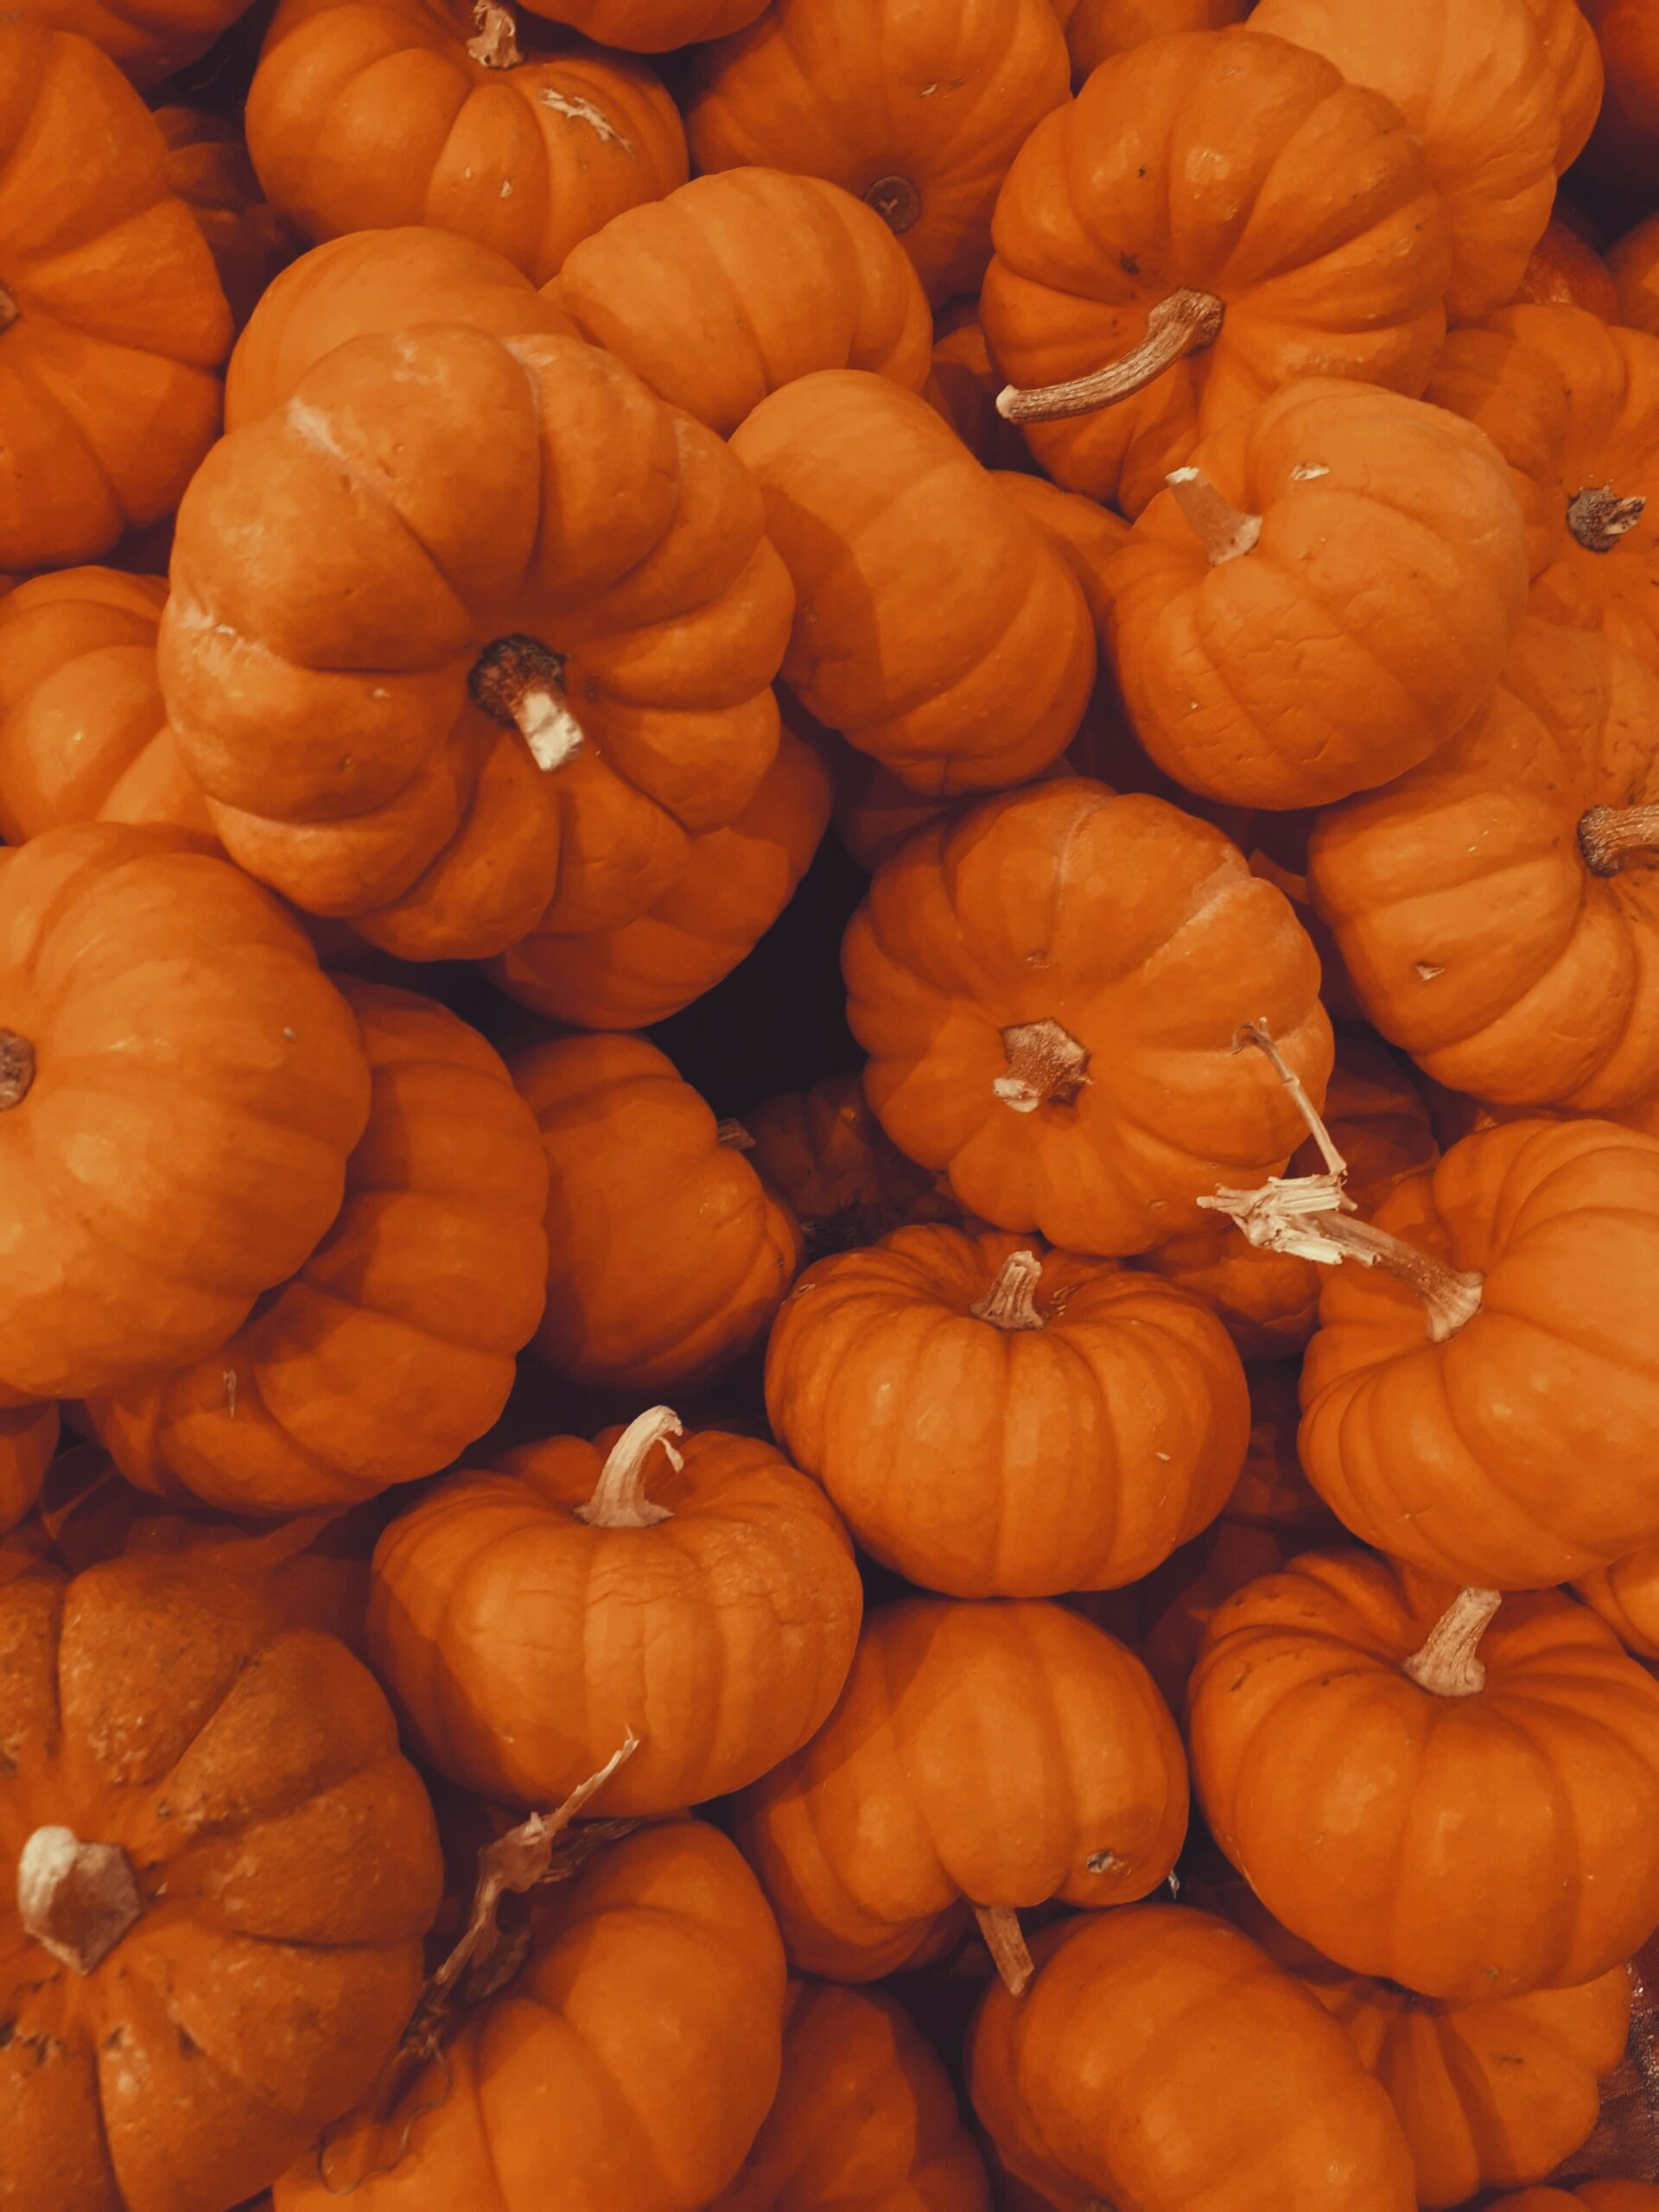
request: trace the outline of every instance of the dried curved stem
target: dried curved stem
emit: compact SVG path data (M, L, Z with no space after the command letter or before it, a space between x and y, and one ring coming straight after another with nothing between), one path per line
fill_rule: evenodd
M1499 1592L1471 1586L1461 1591L1436 1623L1419 1650L1402 1662L1402 1670L1417 1686L1441 1698L1458 1699L1478 1694L1484 1687L1487 1670L1477 1654L1478 1645L1503 1600Z
M1028 1113L1048 1103L1071 1104L1089 1079L1086 1072L1091 1055L1054 1020L1012 1026L1000 1032L1008 1063L1007 1072L993 1082L994 1095L1017 1112Z
M1211 346L1220 333L1224 316L1224 302L1216 296L1192 289L1180 289L1154 306L1148 314L1146 334L1140 344L1120 359L1083 377L1042 387L1006 387L997 398L998 411L1008 421L1021 423L1068 419L1112 405L1140 391L1182 357Z
M506 69L519 66L524 59L516 42L517 21L510 10L496 0L475 0L474 16L477 27L474 35L466 42L469 56L488 68Z
M115 1843L83 1843L68 1827L48 1824L35 1830L23 1844L16 1866L16 1909L24 1934L80 1976L89 1975L119 1942L145 1910L129 1861Z
M1659 804L1624 808L1598 806L1587 810L1579 821L1577 835L1580 850L1587 867L1597 875L1610 876L1618 873L1625 853L1659 845Z
M658 1406L639 1414L623 1430L607 1457L591 1499L575 1510L575 1517L589 1526L611 1529L643 1529L672 1517L670 1510L648 1501L645 1496L645 1471L651 1454L660 1445L676 1472L681 1469L684 1460L668 1439L683 1434L683 1424L671 1409Z
M1166 481L1185 518L1204 546L1210 566L1217 566L1250 551L1258 542L1262 527L1262 517L1236 509L1195 467L1186 467L1171 473Z
M1567 512L1567 529L1577 543L1586 550L1603 555L1614 550L1621 538L1640 521L1647 502L1643 496L1620 497L1613 493L1611 483L1599 487L1583 487L1569 501Z
M1008 1255L988 1291L969 1308L970 1314L1006 1332L1039 1330L1046 1325L1044 1318L1035 1308L1034 1294L1041 1274L1042 1262L1033 1251L1022 1249Z
M1001 1979L1013 1997L1021 1997L1036 1972L1015 1910L1010 1907L974 1907L975 1916Z

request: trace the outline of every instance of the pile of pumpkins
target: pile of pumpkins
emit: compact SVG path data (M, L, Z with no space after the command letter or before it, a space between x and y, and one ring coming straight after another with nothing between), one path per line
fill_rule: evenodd
M1659 1929L1659 9L1628 0L14 0L0 22L0 2206L31 2212L1656 2212L1659 2071L1642 1954Z

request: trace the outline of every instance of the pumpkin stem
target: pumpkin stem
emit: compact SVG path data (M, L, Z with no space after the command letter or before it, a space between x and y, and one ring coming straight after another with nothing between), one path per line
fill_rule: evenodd
M476 0L473 11L477 31L467 43L467 51L473 59L488 68L507 69L519 66L524 59L516 41L516 19L510 10L495 0Z
M0 1029L0 1112L16 1106L27 1096L36 1074L35 1050L29 1039L8 1029Z
M1502 1592L1474 1586L1463 1589L1437 1621L1419 1650L1402 1662L1404 1673L1420 1687L1435 1695L1451 1700L1477 1694L1485 1687L1486 1671L1476 1649L1502 1602Z
M1197 1200L1201 1207L1229 1214L1252 1245L1332 1266L1350 1258L1366 1267L1380 1267L1411 1288L1425 1304L1427 1337L1435 1344L1446 1342L1480 1309L1483 1277L1459 1269L1382 1229L1351 1218L1355 1208L1344 1190L1348 1169L1322 1118L1270 1035L1259 1025L1243 1025L1235 1039L1235 1050L1249 1043L1265 1053L1294 1102L1327 1164L1324 1173L1291 1178L1271 1177L1264 1185L1248 1190L1222 1188Z
M1166 480L1185 518L1204 546L1210 564L1216 567L1250 551L1260 538L1263 518L1236 509L1196 467L1185 467L1170 474Z
M496 640L486 647L471 671L467 685L474 703L498 722L518 728L539 768L550 772L565 765L582 750L585 734L566 700L563 679L563 658L534 637L516 633Z
M1642 518L1646 502L1643 496L1618 497L1608 483L1599 487L1582 487L1569 501L1567 512L1567 529L1578 543L1586 550L1599 554L1610 553Z
M755 1149L756 1140L740 1119L728 1118L718 1122L716 1131L717 1142L723 1147L744 1153Z
M24 1932L79 1975L90 1975L144 1911L130 1862L115 1843L82 1843L68 1827L48 1824L33 1831L17 1859L16 1908Z
M1046 1020L1004 1028L1001 1033L1007 1060L1007 1072L993 1082L994 1095L1017 1112L1028 1113L1046 1103L1072 1104L1086 1082L1090 1054L1055 1020Z
M668 1440L683 1433L683 1423L671 1409L658 1406L639 1415L624 1429L607 1457L591 1499L575 1510L575 1517L589 1526L606 1529L643 1529L673 1517L669 1510L645 1498L645 1470L652 1452L659 1444L677 1472L684 1465L683 1457Z
M14 296L3 283L0 283L0 333L3 333L20 318L21 310Z
M1013 1908L975 1906L975 1916L1001 1981L1014 1997L1022 1996L1034 1974L1034 1964L1027 1946L1017 1912Z
M919 191L912 179L894 173L874 181L861 195L868 205L880 216L895 235L902 235L913 226L920 216L922 204Z
M1596 806L1586 810L1578 823L1578 839L1584 860L1592 873L1604 877L1619 873L1625 853L1659 844L1659 804L1619 808Z
M1041 1261L1031 1249L1020 1249L1007 1255L988 1291L969 1308L970 1314L1007 1332L1040 1329L1046 1325L1034 1305L1033 1294L1041 1274Z
M1224 302L1215 295L1182 288L1154 306L1148 314L1145 336L1139 345L1119 360L1083 377L1038 388L1006 387L997 397L998 412L1006 419L1017 423L1062 420L1092 412L1135 395L1185 355L1209 347L1219 334L1224 315Z

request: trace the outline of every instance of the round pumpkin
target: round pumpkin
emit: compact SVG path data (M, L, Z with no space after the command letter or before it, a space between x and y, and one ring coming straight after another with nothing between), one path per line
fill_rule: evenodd
M207 793L214 827L234 859L308 912L342 917L383 949L416 958L495 954L539 923L565 930L617 927L651 906L683 869L690 836L729 822L752 798L777 751L777 715L769 684L786 639L791 589L765 533L760 494L714 435L671 413L619 364L574 338L504 339L454 324L353 340L315 364L283 409L229 434L198 474L181 507L159 652L163 691L181 753Z
M226 118L200 108L168 105L153 112L168 149L167 173L169 188L190 208L213 255L236 330L240 331L276 272L292 258L299 242L263 197L240 130Z
M1489 698L1527 604L1528 564L1522 516L1506 467L1484 435L1444 411L1384 391L1322 378L1293 383L1203 442L1147 507L1101 579L1109 610L1103 636L1136 735L1154 760L1185 787L1236 805L1289 808L1321 804L1395 779L1450 739Z
M905 1224L957 1218L959 1210L937 1181L894 1147L871 1112L857 1072L828 1077L806 1091L779 1095L745 1112L741 1123L752 1166L786 1200L801 1225L806 1249L815 1258L864 1246Z
M1259 1054L1233 1049L1240 1024L1262 1019L1315 1096L1322 1096L1332 1063L1331 1027L1318 999L1319 961L1282 894L1258 877L1219 831L1160 801L1077 779L1052 781L982 802L953 822L926 826L881 864L842 944L850 1027L869 1054L866 1092L889 1136L924 1167L945 1171L962 1205L1001 1228L1039 1233L1069 1251L1111 1255L1141 1251L1204 1218L1197 1199L1219 1181L1280 1168L1302 1136L1301 1118Z
M369 1106L369 1071L351 1014L296 927L257 887L173 830L94 823L50 831L0 855L0 1169L7 1267L0 1274L0 1403L86 1395L208 1352L243 1322L256 1297L301 1266L340 1210L347 1156L362 1133Z
M1659 1546L1649 1545L1576 1580L1573 1586L1578 1595L1599 1614L1629 1651L1648 1661L1659 1660Z
M1608 249L1605 258L1617 292L1618 311L1606 319L1649 334L1659 334L1659 214L1643 220Z
M1221 1518L1230 1523L1273 1530L1299 1548L1333 1539L1340 1533L1332 1514L1306 1480L1298 1456L1298 1370L1293 1362L1275 1361L1255 1364L1249 1371L1251 1427L1243 1466L1224 1506Z
M57 1447L60 1424L58 1407L54 1401L42 1404L28 1404L0 1410L0 1536L9 1533L27 1515L35 1502L45 1471Z
M1106 1907L1145 1896L1166 1879L1185 1834L1188 1790L1179 1735L1143 1667L1122 1644L1071 1611L1042 1602L961 1604L917 1597L884 1607L868 1620L840 1703L813 1740L744 1794L735 1831L775 1910L792 1963L841 1980L866 1981L932 1956L959 1930L964 1899L976 1911L1004 1972L1024 1972L1017 1911L1058 1897L1077 1907Z
M1135 1582L1215 1517L1240 1473L1250 1422L1243 1370L1222 1325L1196 1300L1114 1263L1037 1250L1001 1231L976 1234L941 1225L898 1228L873 1248L817 1261L785 1299L768 1343L765 1385L771 1429L795 1462L825 1484L863 1550L912 1583L960 1597L1040 1597Z
M570 251L543 296L569 315L584 336L618 356L665 400L728 436L767 395L806 373L835 367L866 371L918 391L928 376L931 332L925 298L909 260L878 213L834 183L781 169L748 167L699 177L662 199L620 214Z
M779 2094L737 2180L709 2207L709 2212L992 2212L983 2162L960 2123L954 2088L941 2063L898 2004L882 1993L791 1979L785 2001L782 2074Z
M1050 0L777 0L746 30L701 49L695 59L685 122L695 166L702 172L757 165L791 168L836 182L871 205L896 234L935 304L977 289L990 255L991 215L1000 182L1028 132L1065 97L1070 67L1065 41Z
M766 0L530 0L535 14L571 25L591 38L624 49L656 52L723 36L742 28L761 12Z
M113 59L131 82L145 90L200 58L245 10L250 0L21 0L13 12L19 17L88 38Z
M1105 60L1155 37L1180 33L1225 29L1243 22L1253 0L1076 0L1063 19L1075 80L1080 82Z
M1560 127L1554 162L1558 173L1569 168L1584 149L1598 118L1604 92L1605 66L1598 37L1578 0L1527 0L1554 84Z
M399 1755L392 1714L368 1671L331 1637L289 1628L257 1588L206 1559L134 1557L93 1567L69 1582L40 1567L0 1586L5 1758L0 1768L0 2006L9 2029L0 2063L8 2186L34 2212L215 2212L264 2184L365 2089L392 2050L421 1986L421 1940L439 1901L441 1868L432 1813L418 1778Z
M1298 1548L1277 1529L1245 1522L1217 1519L1209 1529L1173 1554L1141 1583L1124 1593L1133 1607L1131 1642L1167 1704L1179 1712L1210 1623L1221 1603L1248 1583L1284 1567ZM1341 1534L1332 1522L1330 1534Z
M1411 2157L1386 2096L1319 2003L1238 1931L1215 1916L1181 1907L1145 1906L1080 1916L1035 1940L1039 1972L1022 1998L993 1986L974 2024L968 2058L971 2101L1006 2169L1036 2190L1038 2202L1067 2209L1098 2201L1133 2204L1141 2212L1414 2212Z
M1023 780L1053 762L1077 730L1094 682L1097 652L1090 614L1068 563L963 448L924 398L868 372L825 371L798 379L765 399L735 433L731 449L760 484L769 533L795 585L798 606L781 676L806 710L920 791L950 793Z
M215 371L230 346L231 316L208 247L190 210L168 182L167 144L137 94L109 58L85 38L13 14L0 22L0 80L7 88L0 133L0 412L6 426L6 467L0 491L0 569L31 569L86 562L110 550L130 527L151 524L170 512L219 429L221 393Z
M389 1529L376 1549L369 1617L370 1647L425 1757L442 1772L495 1802L535 1806L561 1802L631 1736L639 1746L590 1802L593 1809L613 1815L656 1814L703 1802L754 1781L813 1736L834 1705L853 1657L861 1610L861 1588L845 1531L822 1493L765 1442L711 1430L686 1436L677 1416L658 1407L594 1444L560 1437L512 1452L494 1474L465 1471L445 1479Z
M646 1390L699 1386L727 1370L765 1332L801 1262L800 1231L788 1209L756 1173L737 1145L724 1141L712 1111L659 1050L635 1035L585 1035L535 1046L512 1061L513 1079L537 1116L550 1172L548 1306L531 1348L555 1371L587 1383Z
M1189 1687L1187 1730L1196 1791L1215 1839L1274 1916L1335 1962L1431 1996L1465 2005L1585 1984L1630 1955L1659 1920L1659 1687L1590 1610L1553 1591L1499 1599L1496 1590L1464 1590L1355 1549L1310 1554L1233 1595L1215 1613Z
M1197 443L1308 367L1419 395L1445 334L1444 298L1452 259L1446 222L1419 142L1389 100L1344 79L1327 60L1249 28L1156 37L1109 60L1026 140L1000 193L980 312L992 353L1015 388L1002 397L1045 471L1061 483L1137 514Z
M276 2212L332 2212L346 2196L359 2212L403 2212L545 2202L553 2186L562 2212L677 2212L707 2204L738 2172L779 2083L785 1967L776 1929L752 1876L728 1840L703 1823L675 1820L627 1836L590 1857L575 1877L533 1892L518 1927L522 1961L505 1986L486 1975L484 1993L454 2016L437 2050L297 2160L275 2187Z
M305 239L318 243L354 231L426 224L458 233L504 256L539 284L555 276L570 249L621 211L676 188L688 175L685 139L671 96L649 67L546 29L499 0L283 0L270 24L246 103L248 148L268 200Z
M1529 257L1510 305L1565 306L1584 309L1610 325L1635 319L1623 313L1612 270L1588 238L1559 217L1553 217Z

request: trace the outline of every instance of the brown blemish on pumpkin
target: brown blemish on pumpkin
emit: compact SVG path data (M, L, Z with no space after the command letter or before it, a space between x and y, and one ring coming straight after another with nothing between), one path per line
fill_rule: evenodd
M1602 805L1587 810L1578 823L1578 840L1584 861L1593 874L1605 877L1618 874L1626 853L1659 845L1659 804L1618 809Z
M1620 539L1639 522L1647 504L1644 496L1618 497L1610 483L1599 487L1582 487L1569 501L1567 512L1567 529L1579 545L1592 553L1605 554L1615 549Z
M485 646L468 675L468 690L474 704L498 723L518 729L538 767L548 773L565 765L583 749L583 732L568 702L563 685L564 658L534 636L513 632Z
M29 1039L8 1029L0 1029L0 1112L19 1104L30 1090L37 1070L34 1045Z
M921 213L921 197L916 186L909 178L894 174L876 180L864 191L863 199L884 220L895 235L902 235L915 225Z
M1217 296L1184 287L1154 305L1148 314L1145 335L1139 344L1122 358L1082 377L1045 386L1023 389L1010 385L997 397L998 413L1014 423L1056 421L1088 414L1116 404L1143 390L1177 361L1214 343L1223 326L1226 303Z
M0 333L3 333L20 318L21 310L14 296L3 283L0 283Z
M993 1082L994 1095L1017 1112L1028 1113L1046 1103L1071 1105L1088 1081L1089 1052L1056 1021L1051 1019L1003 1028L1000 1033L1007 1060L1007 1072Z

